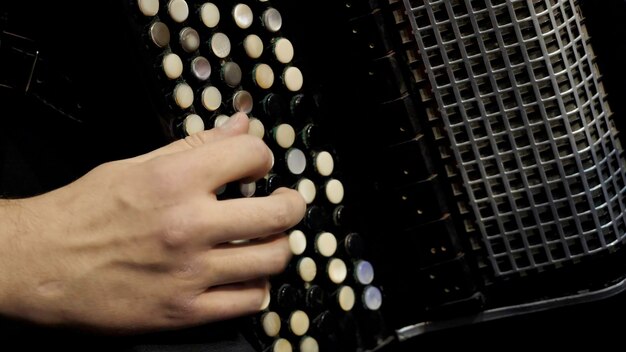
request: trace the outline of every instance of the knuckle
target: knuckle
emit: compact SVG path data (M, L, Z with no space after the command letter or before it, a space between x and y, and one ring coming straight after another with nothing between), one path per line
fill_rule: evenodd
M239 137L244 148L254 155L254 159L259 161L259 164L266 165L271 164L271 155L268 147L263 140L258 138L251 135L240 135Z
M159 240L163 246L168 249L178 249L187 246L192 238L190 231L191 226L187 217L181 216L179 211L173 209L167 211L161 216L160 223L160 228L158 233Z
M166 319L175 325L185 324L193 320L193 319L196 314L196 309L195 307L196 297L184 295L173 295L165 300L164 304L164 310Z
M292 220L292 210L288 202L280 202L276 207L273 212L272 217L273 227L276 233L283 231L287 229L293 225Z

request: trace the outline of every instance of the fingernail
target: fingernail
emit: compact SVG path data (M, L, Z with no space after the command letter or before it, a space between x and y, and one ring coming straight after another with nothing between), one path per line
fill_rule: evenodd
M268 284L264 293L264 298L261 306L260 309L262 311L268 308L270 304L271 297L270 292L270 285Z

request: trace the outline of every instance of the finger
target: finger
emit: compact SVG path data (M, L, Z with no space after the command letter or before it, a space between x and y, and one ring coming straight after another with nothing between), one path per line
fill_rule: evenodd
M257 137L249 135L239 135L227 138L180 153L171 156L174 158L172 167L184 168L187 181L201 189L215 190L230 182L241 180L256 180L267 174L271 168L273 163L271 151L263 141Z
M205 217L205 221L198 230L205 229L205 234L210 232L209 245L213 245L238 240L252 239L281 233L298 224L303 217L307 206L300 194L295 190L284 188L280 188L267 197L243 198L223 200L213 203L209 215Z
M225 124L215 128L192 134L182 139L178 140L158 149L134 158L129 161L140 162L146 161L156 157L175 153L193 149L209 143L221 140L225 138L247 133L249 128L249 121L246 114L238 112L231 116Z
M244 243L234 244L225 244L208 251L206 258L207 286L220 285L246 281L266 277L280 273L284 270L291 256L291 252L289 248L287 237L283 235L278 235Z
M269 293L269 285L267 280L255 280L249 282L212 287L198 297L195 302L195 320L200 323L218 321L224 320L255 313L261 311Z

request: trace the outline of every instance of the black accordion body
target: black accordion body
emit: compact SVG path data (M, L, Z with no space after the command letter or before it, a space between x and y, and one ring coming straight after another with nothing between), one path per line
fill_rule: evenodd
M296 188L308 202L304 220L288 233L294 256L286 272L273 278L271 303L265 311L242 322L241 329L258 351L354 351L395 350L429 332L607 298L621 293L626 287L626 163L623 150L625 75L624 64L612 56L626 45L626 30L618 28L626 13L624 1L528 0L355 0L351 1L215 0L127 0L114 2L128 51L118 60L127 70L123 78L132 88L137 109L155 120L151 132L170 140L222 124L235 112L242 111L251 116L251 132L264 139L274 154L275 164L269 175L254 183L225 185L222 198L264 196L281 186ZM87 101L83 109L98 105Z

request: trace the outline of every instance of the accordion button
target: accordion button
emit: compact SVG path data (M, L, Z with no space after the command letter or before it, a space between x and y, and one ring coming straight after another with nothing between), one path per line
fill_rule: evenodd
M253 13L251 9L248 5L244 4L238 4L234 6L232 13L233 19L235 23L238 27L242 29L246 29L250 27L253 21Z
M243 43L244 51L246 52L247 56L253 59L258 59L262 55L264 47L263 48L263 43L260 37L254 34L250 34L244 39Z
M185 21L188 17L189 13L189 8L187 2L184 0L170 0L168 4L168 12L171 18L176 22L181 23Z
M382 303L382 294L380 290L376 287L372 286L367 286L363 292L362 297L363 304L365 308L373 311L377 310L381 307Z
M289 245L291 252L295 255L300 255L304 253L306 249L307 243L306 236L302 231L298 230L293 230L289 235L288 239Z
M215 4L207 2L201 6L200 12L200 16L201 20L205 26L209 28L213 28L217 26L220 20L220 13L218 8Z
M157 21L151 25L149 31L151 40L157 47L162 48L166 47L170 41L170 33L169 29L166 24Z
M337 301L340 308L344 311L350 311L354 307L356 299L355 292L351 287L347 286L342 286L339 290L337 296Z
M143 15L150 17L154 16L158 13L159 7L159 0L138 0L138 5L139 9Z
M286 64L292 61L294 54L294 49L292 43L288 39L284 38L280 38L274 41L273 48L273 52L277 60L281 63Z

